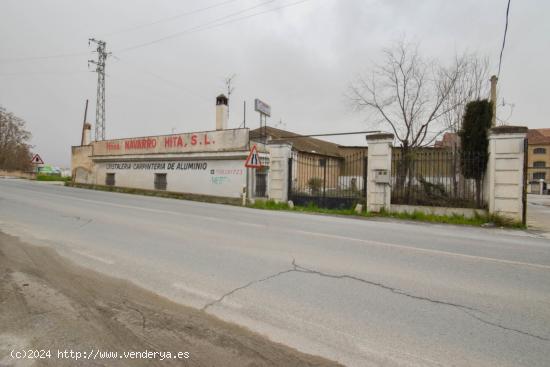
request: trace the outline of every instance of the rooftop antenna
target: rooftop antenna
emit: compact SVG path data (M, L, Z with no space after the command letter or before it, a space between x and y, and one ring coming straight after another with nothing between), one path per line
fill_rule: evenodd
M229 106L231 98L231 95L235 89L236 88L232 85L234 80L236 76L236 74L232 74L232 75L226 78L225 80L225 84L227 91L227 98L228 100L227 107L228 123L229 121Z

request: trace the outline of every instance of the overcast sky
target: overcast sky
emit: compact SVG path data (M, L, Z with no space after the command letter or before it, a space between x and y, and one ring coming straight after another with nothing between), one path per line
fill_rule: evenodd
M359 74L367 73L370 65L380 59L380 50L403 36L421 43L422 54L448 62L456 52L475 51L491 58L491 71L496 73L503 32L507 0L311 0L288 6L300 0L158 0L154 1L136 0L0 0L0 105L26 120L33 135L34 151L41 154L47 164L70 166L70 145L79 145L85 99L90 99L88 122L95 123L96 74L87 70L87 59L96 58L88 44L89 36L105 40L114 57L108 59L106 89L106 138L114 138L209 130L215 129L215 96L224 91L224 78L236 73L230 105L230 127L237 127L243 122L243 101L247 101L246 127L257 128L259 119L251 106L256 96L272 105L270 125L301 133L317 133L366 130L372 127L365 115L352 112L344 97L348 85ZM547 93L543 92L550 84L548 68L550 52L550 1L544 0L512 0L509 32L500 79L499 102L507 102L498 112L500 119L534 128L549 127ZM330 139L341 144L364 144L364 136L349 136ZM180 35L161 42L126 50L176 33ZM214 28L192 31L216 22L227 22ZM236 21L232 20L276 8L280 9ZM33 58L60 55L54 58Z

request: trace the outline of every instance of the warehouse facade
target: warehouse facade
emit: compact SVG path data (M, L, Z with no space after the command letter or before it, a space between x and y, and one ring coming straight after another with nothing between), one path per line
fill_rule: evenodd
M255 170L246 169L244 163L250 151L249 129L227 129L227 98L221 94L216 100L216 130L199 132L98 141L90 141L91 126L85 124L83 145L72 147L72 173L74 183L101 185L154 190L162 190L192 194L235 198L239 198L245 190L254 193L255 177ZM267 167L269 160L265 149L259 146L261 160Z

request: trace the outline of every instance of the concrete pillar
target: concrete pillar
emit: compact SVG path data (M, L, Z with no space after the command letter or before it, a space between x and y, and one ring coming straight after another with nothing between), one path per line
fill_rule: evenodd
M488 187L486 191L488 198L489 213L499 214L515 221L523 221L523 215L524 163L524 156L527 152L524 151L524 143L527 133L527 127L509 126L494 127L490 129L489 138L489 158L487 168L487 181Z
M367 195L367 211L378 212L384 209L390 211L391 195L391 190L390 181L386 183L382 183L384 180L384 174L391 181L392 146L394 138L394 134L382 133L381 134L367 135L368 149Z
M268 144L267 147L270 157L270 167L269 167L267 188L268 192L268 198L277 202L288 202L288 182L289 176L288 161L291 156L291 144Z

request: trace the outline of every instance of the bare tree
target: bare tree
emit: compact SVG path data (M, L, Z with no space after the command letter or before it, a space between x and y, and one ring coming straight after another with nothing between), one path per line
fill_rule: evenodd
M401 157L396 166L396 185L405 189L406 200L410 197L414 179L412 165L416 149L432 145L437 138L447 131L458 131L465 104L470 100L477 98L483 93L485 80L484 74L487 70L486 63L472 54L456 56L448 66L420 55L419 46L402 40L383 50L383 62L374 66L368 77L359 77L350 87L348 96L354 109L370 111L377 118L376 122L392 131L401 146ZM458 163L454 171L458 171Z
M460 63L464 65L463 71L454 86L445 102L445 108L449 108L449 112L443 116L443 120L448 132L453 134L452 138L446 148L450 149L452 153L451 155L452 185L453 194L458 194L460 187L464 187L461 183L464 178L460 171L460 159L459 148L461 144L458 133L461 129L464 116L467 104L472 101L480 100L487 97L489 92L489 59L486 57L481 57L475 53L467 53L462 56ZM479 196L479 187L477 187L477 193Z
M462 55L459 63L463 65L463 70L456 82L445 102L445 108L449 108L449 112L443 116L445 125L450 132L456 133L460 130L466 106L469 102L486 98L489 93L489 59L486 57L482 57L474 53L471 53Z
M433 61L422 57L419 52L418 45L401 41L396 43L394 47L384 49L384 63L375 65L369 77L359 77L350 87L348 96L353 106L359 110L367 109L375 113L378 118L378 122L389 127L402 147L404 156L413 148L428 146L449 127L444 122L445 117L465 102L461 100L454 101L450 98L457 84L467 70L466 59L456 57L451 66L443 66Z
M7 111L0 105L0 169L7 170L28 170L31 166L31 155L29 141L32 135L26 129L24 120Z

